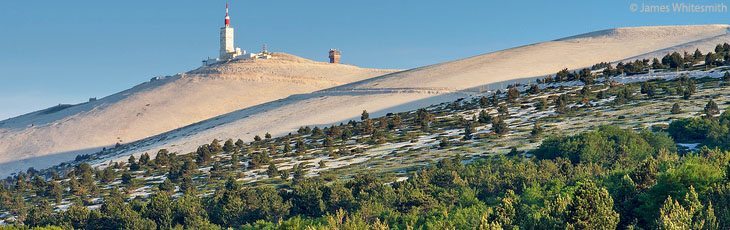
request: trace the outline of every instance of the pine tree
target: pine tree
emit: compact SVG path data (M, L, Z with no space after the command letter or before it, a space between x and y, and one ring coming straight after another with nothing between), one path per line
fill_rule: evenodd
M295 146L296 150L297 153L300 154L300 155L305 153L307 149L307 148L306 144L300 139L297 139Z
M143 209L142 216L154 221L160 229L171 229L173 226L174 211L173 213L174 204L172 198L168 192L161 192L154 195L151 200L147 203L145 208Z
M697 61L703 59L704 57L704 56L700 50L698 49L696 49L693 54L693 60Z
M284 140L283 147L283 153L287 153L291 152L292 148L290 144L289 145L289 140L287 139L288 140Z
M232 139L227 139L229 140L226 140L223 146L223 151L228 152L226 153L230 153L234 151L235 151L236 147Z
M139 165L144 166L148 166L150 162L150 158L151 159L148 153L145 153L141 155L139 161Z
M599 187L592 181L586 181L579 184L578 187L574 193L574 198L569 208L569 222L577 229L615 229L619 221L619 215L613 209L613 200L606 189Z
M304 170L304 163L301 163L297 165L293 168L293 173L292 178L294 183L297 183L303 180L306 172Z
M55 215L53 209L49 203L45 200L40 200L40 204L32 206L29 211L26 219L25 224L31 227L41 227L45 226L50 225L55 221Z
M568 103L567 99L568 101L567 95L564 94L555 99L555 109L556 113L563 114L568 112L567 103Z
M540 122L535 122L531 131L531 136L534 137L538 137L543 131L543 129L539 123Z
M503 104L499 106L497 110L500 116L507 117L509 117L509 110L507 106Z
M472 136L475 131L476 133L476 130L472 122L466 122L464 130L464 135L463 139L465 140L469 140L472 139Z
M536 108L541 111L543 111L548 108L549 104L547 98L548 97L541 97L536 103Z
M664 69L665 67L657 58L653 58L652 61L652 63L651 68L654 69Z
M590 70L591 69L582 69L579 73L579 80L585 84L583 85L591 85L593 84L595 80L595 76L593 74Z
M481 108L485 108L489 106L490 102L489 103L489 98L488 98L485 96L481 96L479 99L479 104Z
M679 114L683 112L678 103L674 103L671 109L671 113L674 114Z
M690 99L693 94L696 93L696 85L694 81L690 79L688 80L687 80L685 84L684 83L685 87L683 90L683 99L687 100Z
M212 153L211 153L209 145L206 144L201 146L196 150L196 163L199 165L205 165L210 162L211 162L212 158Z
M270 163L266 171L266 173L269 178L273 178L280 174L275 164L271 163Z
M442 148L446 148L450 146L451 145L448 138L446 137L442 137L440 138L439 147Z
M646 189L656 184L656 180L658 176L659 170L657 160L651 157L641 162L635 171L631 175L632 180L634 181L639 189Z
M674 200L669 196L666 200L663 206L660 210L660 215L657 228L661 229L674 230L686 229L690 229L692 221L692 217L690 213L680 205L678 201Z
M478 117L477 119L479 123L486 124L490 123L492 118L486 111L487 110L481 110L478 115Z
M235 169L238 168L240 159L239 160L239 155L237 153L233 153L232 155L231 153L231 168Z
M507 98L507 100L510 102L514 102L518 97L519 99L520 93L516 86L513 86L508 89Z
M90 212L85 206L77 204L72 204L66 211L62 213L60 217L61 221L65 223L69 223L73 229L85 229L87 221L88 221Z
M704 108L705 117L710 118L711 118L720 113L720 111L717 104L711 99L706 105Z
M130 155L129 159L128 157L129 169L131 171L136 171L140 170L141 166L138 163L134 155Z
M702 229L711 230L715 229L719 229L719 224L711 201L710 201L703 211L701 218L703 221L704 219L704 224Z
M590 97L591 93L591 90L590 85L584 85L580 91L581 96L585 98L586 98Z
M529 93L532 94L539 94L541 90L540 89L538 85L534 84L530 86Z
M185 194L195 194L196 192L196 188L192 179L190 175L184 175L180 183L180 191L181 191Z
M122 174L121 181L122 179L122 184L127 185L132 185L133 183L134 177L128 172L126 172Z
M163 166L168 166L170 163L170 154L168 150L164 149L160 149L157 154L154 160L155 167L159 168Z
M160 183L159 187L160 191L169 192L174 192L175 190L175 186L169 178L167 178L161 183Z
M642 83L641 87L641 91L639 91L643 94L647 94L646 95L651 98L652 97L655 95L655 90L654 85L647 81L647 82Z
M509 128L504 119L502 116L499 116L492 119L492 132L493 130L496 134L501 135L507 134L509 132Z
M48 186L50 186L47 188L49 197L53 199L58 204L62 201L64 190L64 189L59 182L55 181L51 181Z
M239 139L235 142L235 146L239 148L240 149L244 147L245 145L244 141L240 139Z
M208 147L209 147L209 152L213 153L218 153L222 151L223 151L223 149L221 145L219 140L218 139L214 139Z
M369 112L368 114L367 110L363 110L361 114L361 120L363 121L369 119Z
M516 195L513 190L507 190L504 196L500 200L499 198L499 203L495 209L492 219L492 222L500 224L507 229L509 229L514 225L517 220L517 208L519 205L519 196Z
M388 128L389 130L393 130L401 127L402 123L402 119L401 119L400 115L396 114L392 116L391 116L388 123ZM343 138L346 139L350 138L349 137L349 135L347 138Z

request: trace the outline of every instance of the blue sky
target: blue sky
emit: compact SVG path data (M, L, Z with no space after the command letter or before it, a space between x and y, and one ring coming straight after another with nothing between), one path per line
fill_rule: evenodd
M719 3L730 4L727 0L628 1L620 0L542 1L495 1L365 0L253 1L231 0L232 25L236 28L236 45L244 49L257 52L265 42L271 51L289 53L316 60L325 60L327 49L337 48L343 51L343 62L367 67L388 68L411 68L602 29L628 26L730 23L729 13L663 13L645 14L630 12L631 3L665 4L675 2L702 4ZM62 103L80 103L91 97L102 97L131 87L158 75L169 75L199 67L202 58L218 55L218 30L223 22L225 0L85 1L57 1L45 0L31 1L9 0L0 3L0 120Z

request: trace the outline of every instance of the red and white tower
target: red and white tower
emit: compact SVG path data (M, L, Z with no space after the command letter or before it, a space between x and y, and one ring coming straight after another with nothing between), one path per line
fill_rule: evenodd
M226 9L225 22L224 27L221 28L220 33L220 59L223 60L231 59L241 54L238 48L237 50L234 45L234 29L230 25L230 19L228 11L228 3L226 3Z
M230 21L229 12L228 7L229 9L229 5L230 4L226 3L226 7L225 22L225 27L229 27L230 25Z

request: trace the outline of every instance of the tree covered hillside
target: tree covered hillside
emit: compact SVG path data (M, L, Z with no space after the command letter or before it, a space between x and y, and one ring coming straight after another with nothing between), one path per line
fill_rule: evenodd
M574 71L564 70L528 85L517 84L496 92L481 92L471 97L407 112L374 117L364 110L357 121L323 126L302 127L296 132L280 137L263 134L249 140L236 139L213 140L185 153L166 151L130 156L123 161L105 161L113 149L81 157L53 168L39 171L32 169L3 181L0 191L1 229L225 229L647 229L730 229L730 223L730 100L729 45L723 43L714 53L670 54L660 60L639 60L629 63L599 63L590 68Z

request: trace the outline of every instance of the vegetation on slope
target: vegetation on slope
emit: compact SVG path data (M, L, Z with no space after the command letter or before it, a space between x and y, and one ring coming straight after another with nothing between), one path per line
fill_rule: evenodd
M153 158L147 153L100 169L81 162L66 170L38 172L33 170L8 179L0 189L0 209L7 211L4 220L21 227L52 226L82 229L213 229L229 227L247 229L301 229L309 227L317 229L453 228L462 229L538 228L557 229L571 228L592 229L639 228L730 229L730 166L730 152L726 152L730 112L719 113L730 76L718 79L681 77L671 80L654 80L623 85L618 81L629 72L624 65L615 72L606 71L610 65L599 65L594 70L564 71L540 81L541 85L509 87L507 91L377 118L363 111L360 120L327 127L303 127L296 133L277 138L267 134L248 143L241 140L212 141L185 155L162 150ZM644 65L632 74L672 68L691 71L711 67L699 62L695 64L683 58L683 64L675 66ZM695 152L677 147L676 141L682 143L701 143ZM691 115L695 102L701 103L700 114ZM645 108L659 108L663 111L652 111ZM728 49L720 47L725 57ZM582 85L570 86L580 80Z

